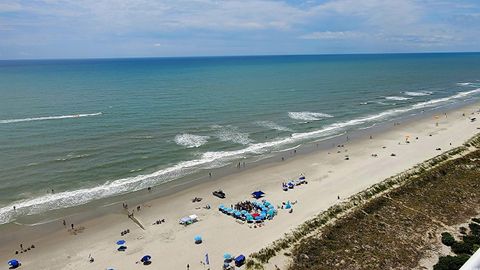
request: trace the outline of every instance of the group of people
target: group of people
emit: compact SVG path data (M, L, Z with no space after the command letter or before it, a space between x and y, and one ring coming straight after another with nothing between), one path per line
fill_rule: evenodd
M161 224L165 222L165 219L161 219L163 220L158 220L153 223L152 225L157 225Z
M236 210L240 211L244 210L248 212L251 212L256 209L255 205L251 204L253 203L249 201L243 201L235 204L232 208Z

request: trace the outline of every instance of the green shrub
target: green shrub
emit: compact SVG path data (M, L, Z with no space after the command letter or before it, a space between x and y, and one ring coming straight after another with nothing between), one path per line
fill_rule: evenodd
M473 252L473 244L471 243L459 242L455 242L451 247L452 251L456 254L460 255L461 254L472 254Z
M470 235L467 235L463 236L463 242L468 243L472 245L480 245L480 236Z
M456 270L460 269L463 264L469 259L469 255L452 256L448 255L450 256L444 256L439 258L439 262L435 265L433 269L436 270Z
M446 232L445 232L440 235L442 236L441 241L442 243L447 246L451 246L455 243L455 239L454 238L450 233Z
M475 235L480 236L480 224L474 223L470 223L469 226L471 233L471 234Z

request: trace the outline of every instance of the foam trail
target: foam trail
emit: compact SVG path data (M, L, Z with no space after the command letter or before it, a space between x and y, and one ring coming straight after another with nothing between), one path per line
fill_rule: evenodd
M190 134L184 133L186 134L179 134L175 136L175 142L179 145L184 146L188 148L196 148L201 146L208 142L209 136L203 136Z
M16 215L28 215L43 212L47 210L63 208L84 204L93 200L127 193L165 182L170 181L195 171L215 162L230 160L248 154L255 154L264 153L280 146L298 142L307 139L316 138L333 135L343 131L347 128L377 121L400 114L415 110L434 106L444 104L452 100L464 98L480 93L480 88L469 91L461 92L449 97L441 98L414 104L407 107L389 110L376 114L369 115L329 125L319 130L309 132L292 134L290 137L283 138L273 141L251 144L242 149L231 151L206 152L200 158L181 162L175 165L155 172L150 174L142 175L120 179L94 187L62 192L53 194L49 194L25 200L15 202L0 209L0 224L6 223L12 221ZM15 204L17 211L12 211Z
M240 132L238 128L233 126L219 126L217 125L213 127L218 130L215 135L220 140L225 142L229 141L235 143L246 145L252 142L253 141L249 138L249 134L247 133Z
M403 101L411 99L412 98L397 96L388 96L384 98L388 100L399 101Z
M419 96L427 96L433 94L433 92L425 91L421 91L415 92L411 91L407 91L403 93L406 94L404 95L416 97Z
M306 111L304 112L288 112L289 117L296 120L313 121L321 120L321 119L333 117L334 116L325 113L311 112Z
M65 115L58 116L54 116L40 117L32 118L14 119L0 120L0 124L18 123L21 122L39 121L52 120L66 119L73 118L88 117L102 115L102 112L96 112L98 113L85 114Z
M257 125L271 129L282 131L293 131L292 129L279 125L274 122L270 121L259 121L255 122Z

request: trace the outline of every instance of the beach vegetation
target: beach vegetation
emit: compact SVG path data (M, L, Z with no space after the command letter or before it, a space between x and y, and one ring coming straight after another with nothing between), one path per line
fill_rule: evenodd
M463 264L469 259L469 256L465 255L453 256L447 255L449 256L443 256L439 258L439 262L432 268L435 270L456 270L460 269Z
M289 269L301 270L310 269L313 264L316 268L343 269L346 264L356 269L391 268L400 263L408 268L415 268L430 246L438 229L445 229L445 224L450 226L477 214L471 206L480 204L480 189L471 189L478 184L477 180L480 176L480 164L475 160L480 159L480 151L471 148L472 143L480 146L480 139L476 136L461 147L451 150L415 166L411 169L387 179L333 206L304 223L274 242L250 256L252 261L264 264L283 250L287 250L293 260ZM457 251L471 254L475 244L466 243L455 244ZM444 241L453 246L456 242L452 235L446 235ZM367 258L363 255L368 252L371 256ZM470 168L465 171L465 165ZM474 230L478 230L474 224Z
M442 236L441 241L444 245L448 246L452 246L455 242L455 238L449 233L447 232L443 232L441 236Z

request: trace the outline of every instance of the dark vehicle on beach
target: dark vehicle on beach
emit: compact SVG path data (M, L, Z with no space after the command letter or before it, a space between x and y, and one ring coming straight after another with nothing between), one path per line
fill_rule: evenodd
M217 191L213 191L212 194L217 197L223 199L226 197L225 193L221 190L215 190Z

